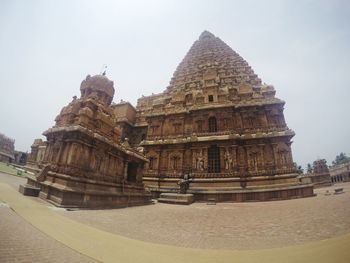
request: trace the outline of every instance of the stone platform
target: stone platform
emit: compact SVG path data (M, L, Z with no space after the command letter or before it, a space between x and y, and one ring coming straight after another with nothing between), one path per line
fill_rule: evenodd
M189 194L171 193L161 193L158 202L164 203L175 204L188 205L193 203L194 202L194 198L193 194Z
M24 195L29 196L33 196L38 197L40 192L40 188L27 184L23 184L19 186L19 192L23 194Z
M25 195L29 195L36 189L39 195L32 195L37 196L59 207L72 208L87 208L94 209L117 208L151 204L151 194L144 190L143 185L136 185L117 183L110 183L69 176L52 172L48 172L45 181L39 182L35 176L27 176L27 185L21 185L19 191Z
M290 175L275 175L272 179L268 177L260 177L250 178L245 181L244 187L242 187L242 181L238 178L196 178L191 181L190 186L186 193L193 194L195 202L246 202L271 201L293 199L314 196L313 187L313 183L301 183L296 180L294 174ZM171 192L178 179L168 178L161 179L151 178L143 178L144 181L148 188L152 193L153 198L159 198L161 194Z

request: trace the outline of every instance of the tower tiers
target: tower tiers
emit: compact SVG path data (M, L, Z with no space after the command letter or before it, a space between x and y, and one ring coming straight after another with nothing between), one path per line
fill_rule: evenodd
M214 199L221 201L277 200L314 195L312 185L303 185L299 182L293 163L291 145L294 132L288 128L283 115L284 101L275 97L275 90L273 86L264 84L244 59L220 39L205 30L194 43L174 73L166 90L162 93L150 96L144 96L138 100L133 123L119 122L120 126L131 130L130 144L143 146L149 162L144 169L143 182L156 196L163 192L177 191L177 182L188 173L192 178L188 192L195 195L196 200Z
M131 148L127 142L120 143L121 135L120 129L116 127L115 117L110 106L114 93L113 82L106 77L101 75L92 76L88 75L81 85L81 98L73 97L72 101L61 110L60 114L56 117L54 126L43 133L47 139L45 143L38 141L32 146L31 165L36 166L38 172L35 177L29 177L27 185L21 187L20 191L24 194L31 193L36 189L40 190L39 196L59 206L66 207L80 207L95 208L118 207L146 204L150 203L150 193L145 190L142 181L142 171L147 160L143 154Z

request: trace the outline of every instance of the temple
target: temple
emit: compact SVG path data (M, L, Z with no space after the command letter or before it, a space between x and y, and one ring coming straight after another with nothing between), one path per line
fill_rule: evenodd
M82 81L80 89L81 93L80 99L74 96L72 102L64 108L56 118L56 125L43 133L48 140L44 142L40 139L34 140L31 153L28 159L28 165L36 172L36 176L28 178L28 184L21 186L20 191L24 194L34 195L38 194L41 198L46 199L58 206L69 207L86 207L90 208L121 207L150 203L150 194L144 188L142 182L142 173L144 165L147 161L143 154L131 148L127 140L121 143L121 131L116 125L113 111L110 106L115 92L113 82L103 75L88 76Z
M160 193L177 191L177 182L187 174L192 178L188 191L194 195L196 201L204 201L211 199L218 201L261 201L313 196L313 185L299 183L293 163L291 146L294 133L286 124L283 113L285 102L275 97L275 90L273 86L264 84L244 59L221 40L210 32L204 31L194 43L176 70L166 90L159 94L139 98L136 109L126 103L113 106L120 114L117 123L129 136L131 144L144 147L148 161L143 176L143 182L151 190L154 197L159 197Z
M303 176L303 178L309 178L314 186L314 188L327 187L332 185L332 182L329 168L325 159L318 159L313 162L313 169Z
M286 124L283 112L285 102L275 97L275 90L273 86L264 84L244 59L221 40L209 32L204 31L193 45L174 73L169 85L164 92L150 96L143 96L138 100L136 108L127 102L111 104L114 93L113 82L101 75L86 78L81 85L81 98L74 97L72 102L64 108L56 119L56 125L43 133L48 141L36 140L32 146L32 152L28 160L28 164L39 165L40 169L36 177L28 180L27 191L32 186L40 189L40 196L60 205L68 206L91 207L142 204L148 202L151 195L157 199L162 193L170 196L180 190L181 181L186 182L185 192L193 197L190 201L240 202L277 200L313 196L313 185L300 182L293 162L291 146L294 133Z
M15 153L14 140L8 137L1 133L0 134L0 162L10 163L15 159L14 155Z

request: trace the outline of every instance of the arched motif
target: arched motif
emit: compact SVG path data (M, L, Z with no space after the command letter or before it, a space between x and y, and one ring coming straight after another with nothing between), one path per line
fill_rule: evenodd
M177 170L181 169L182 165L182 158L180 153L176 152L169 154L168 167L170 169Z
M154 170L158 169L158 157L157 153L156 153L152 151L150 152L146 155L149 161L149 163L147 165L148 170Z
M281 165L280 166L285 168L286 167L290 166L292 162L291 157L290 150L289 146L288 146L284 143L280 143L278 144L277 153L277 164Z

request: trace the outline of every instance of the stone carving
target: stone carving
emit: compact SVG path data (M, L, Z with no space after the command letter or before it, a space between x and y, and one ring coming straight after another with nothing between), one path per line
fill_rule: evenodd
M224 161L225 159L225 169L228 170L232 170L233 168L233 160L227 148L225 151Z
M193 45L174 73L167 88L162 93L139 97L136 108L124 101L111 105L114 93L113 83L104 76L87 76L81 86L81 97L73 100L61 113L57 118L56 126L45 133L48 138L47 156L60 156L56 159L44 158L67 175L114 183L120 182L122 173L126 181L136 177L127 171L139 171L143 166L142 155L135 149L142 146L150 159L143 173L145 183L156 195L171 188L177 189L176 179L186 174L193 173L194 195L205 200L212 193L223 200L242 201L250 198L268 201L271 192L276 190L281 198L288 198L297 191L301 196L312 195L312 186L300 186L292 166L293 161L290 146L294 132L287 127L283 115L284 101L276 98L273 86L263 84L245 60L220 39L206 30ZM237 191L240 186L254 191L259 187L259 193L250 194ZM76 158L70 158L73 151L70 147L73 141L81 145L75 150ZM63 145L55 151L52 143L59 138ZM89 159L89 170L81 162ZM101 155L95 156L97 149L102 149ZM284 190L277 189L277 185L284 185ZM78 126L79 133L71 129ZM288 186L293 186L293 191L289 191ZM125 141L122 146L119 141Z
M244 59L220 39L209 32L205 31L193 45L176 69L166 90L161 93L141 97L138 101L135 114L140 117L134 123L135 127L142 127L147 130L144 139L130 138L131 144L141 144L147 152L151 150L159 153L159 170L146 169L144 175L148 177L146 184L153 188L157 185L158 191L162 192L172 186L177 187L172 178L188 172L194 173L197 179L201 177L209 180L197 181L195 187L212 190L223 195L226 188L242 186L247 188L257 186L261 189L268 189L276 185L277 179L282 174L293 174L292 179L278 179L279 183L296 186L298 182L291 165L293 162L289 145L294 134L287 126L284 120L283 113L284 102L275 97L275 90L273 86L264 84ZM174 169L175 159L168 159L177 152L181 152L183 160L182 170ZM240 184L220 180L241 177ZM256 180L257 176L266 176L267 180ZM177 123L182 123L181 127L173 126ZM184 156L187 151L193 154Z
M47 174L50 169L51 168L49 164L48 164L44 165L44 166L40 172L37 176L36 178L38 182L42 182L46 180L46 178Z
M196 169L200 171L204 171L205 168L204 167L205 163L204 158L202 151L200 151L197 156L196 159Z
M143 187L141 175L144 164L148 161L140 152L130 146L127 137L121 145L121 134L120 130L116 125L113 110L110 105L114 94L113 82L103 75L88 76L82 82L80 87L81 93L81 98L74 97L68 106L64 107L56 118L56 125L43 133L47 138L45 153L42 162L44 166L36 180L28 179L28 184L36 186L41 183L43 184L41 196L49 199L55 203L64 206L94 207L125 206L140 204L149 202L150 196ZM132 184L132 188L124 186Z
M180 179L177 184L180 186L179 193L182 194L186 194L188 189L189 189L189 185L192 180L191 175L187 174L185 174L183 179Z

